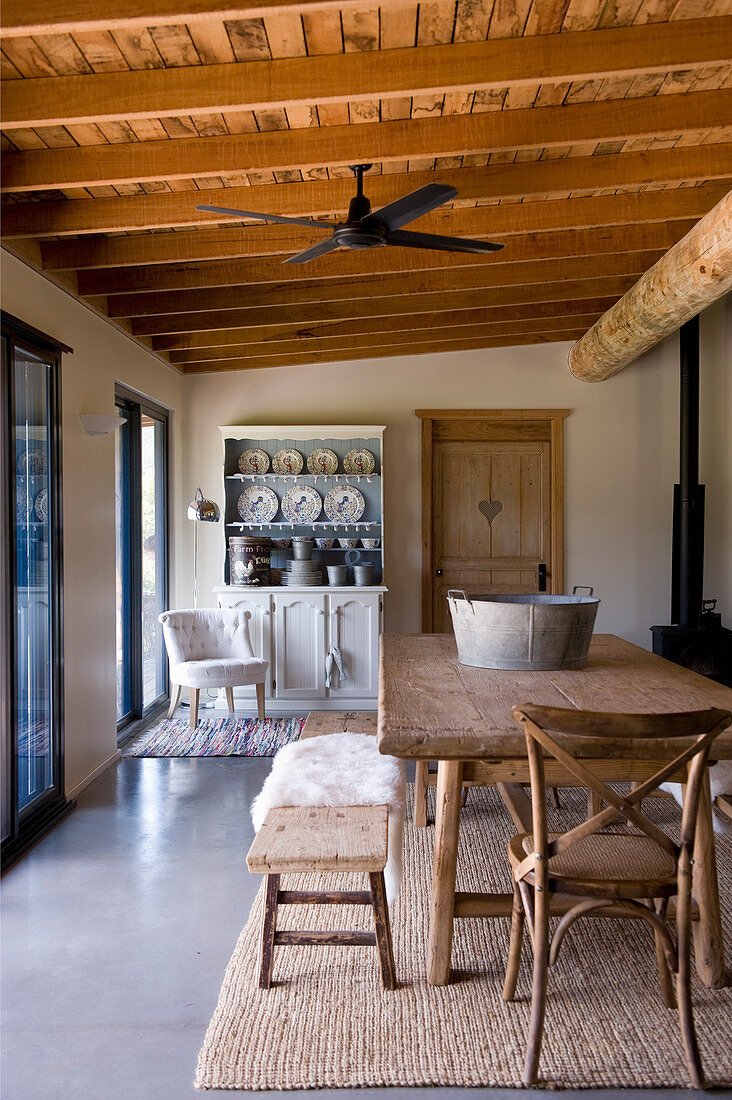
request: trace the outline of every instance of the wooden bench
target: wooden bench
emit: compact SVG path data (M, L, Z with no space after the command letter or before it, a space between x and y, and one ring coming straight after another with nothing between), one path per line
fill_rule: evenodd
M309 713L303 728L300 740L331 733L346 732L377 735L377 712L354 712L314 711Z
M270 809L246 857L250 872L266 875L259 981L260 989L270 989L274 946L300 945L343 946L377 946L383 988L396 989L396 977L383 871L387 860L388 806L282 807ZM349 930L339 931L277 930L277 908L279 904L371 905L374 916L374 932ZM364 872L369 875L370 890L280 890L280 875L292 873Z

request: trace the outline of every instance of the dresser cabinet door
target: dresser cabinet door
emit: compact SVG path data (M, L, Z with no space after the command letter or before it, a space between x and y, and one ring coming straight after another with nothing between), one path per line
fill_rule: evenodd
M272 695L273 664L271 650L271 598L269 593L260 592L243 587L238 591L228 591L219 595L219 606L223 608L235 608L250 612L249 631L254 655L268 661L269 665L265 687L267 697ZM235 697L248 699L255 697L255 687L234 688Z
M322 594L294 593L280 594L273 598L274 611L275 665L275 698L322 699L324 695L325 625L325 598Z
M335 662L332 668L330 692L330 698L361 698L376 697L378 690L378 641L380 618L380 596L376 594L354 594L332 595L328 597L329 606L328 623L329 629L328 648L333 645L338 646L347 679L341 680Z

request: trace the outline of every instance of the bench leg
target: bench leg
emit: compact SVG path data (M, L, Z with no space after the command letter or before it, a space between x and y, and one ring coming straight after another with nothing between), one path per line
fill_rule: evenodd
M271 984L271 976L276 925L277 901L278 897L280 876L276 874L266 875L264 905L262 923L262 935L260 961L259 988L264 989L269 989Z
M385 989L394 990L397 985L390 924L385 888L383 872L373 872L369 875L374 916L375 932L382 982Z
M414 825L417 827L426 827L427 823L427 798L429 767L429 762L425 760L418 760L416 763L415 774L414 797Z

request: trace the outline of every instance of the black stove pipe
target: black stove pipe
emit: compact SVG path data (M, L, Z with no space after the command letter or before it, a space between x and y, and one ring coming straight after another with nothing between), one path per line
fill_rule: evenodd
M699 317L697 316L680 327L680 418L679 555L679 625L687 628L697 626L702 599L703 581L698 542L699 502L698 460L699 456Z

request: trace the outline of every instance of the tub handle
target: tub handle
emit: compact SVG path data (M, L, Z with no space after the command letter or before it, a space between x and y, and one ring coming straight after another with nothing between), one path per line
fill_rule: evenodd
M572 593L573 596L577 594L580 590L585 589L587 590L589 596L592 597L594 596L594 589L592 586L578 585L580 586L575 585L573 588Z
M459 598L466 602L474 616L475 611L471 601L470 600L464 590L458 590L452 589L448 590L447 597L449 601L451 599L456 600Z

